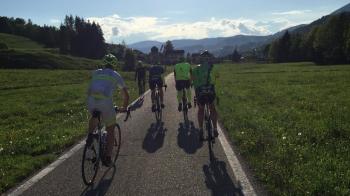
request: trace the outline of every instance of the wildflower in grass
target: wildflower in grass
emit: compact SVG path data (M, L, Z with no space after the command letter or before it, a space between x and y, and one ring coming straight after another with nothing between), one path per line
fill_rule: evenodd
M0 149L0 151L1 153L4 149L2 146Z
M299 131L298 136L301 136L301 132L300 133Z
M243 135L244 133L242 130L241 134Z
M36 139L40 139L37 135Z
M10 141L8 142L11 144L14 142Z
M29 138L26 138L27 141L29 141Z
M13 155L16 153L14 152L10 153Z
M283 136L282 139L285 140L286 138L286 136Z

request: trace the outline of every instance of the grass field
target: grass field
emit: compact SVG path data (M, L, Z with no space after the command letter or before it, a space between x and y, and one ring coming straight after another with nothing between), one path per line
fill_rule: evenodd
M20 36L12 35L10 34L0 33L0 43L4 43L9 47L7 48L18 49L42 49L45 48L41 45L27 38Z
M77 70L82 69L94 69L100 64L100 60L94 60L83 58L75 57L68 55L61 55L57 48L45 48L41 45L27 38L19 36L1 33L0 34L0 43L5 43L8 47L8 49L0 51L0 68L18 69L19 68L23 69L24 68L29 69L33 68L38 69L73 69Z
M85 104L86 94L86 90L89 78L89 71L73 71L58 70L54 71L46 70L0 70L0 117L1 121L0 128L0 193L13 186L38 169L52 161L61 153L70 146L82 138L85 134L88 116ZM132 100L137 97L137 91L135 82L133 82L133 73L122 73L123 76L129 88ZM120 106L120 95L116 101Z
M350 195L350 75L350 65L334 66L316 66L310 63L294 63L292 64L275 64L267 65L245 64L235 65L227 64L216 66L220 75L217 86L217 93L220 98L219 110L221 119L232 140L254 171L258 179L265 185L268 192L273 195Z

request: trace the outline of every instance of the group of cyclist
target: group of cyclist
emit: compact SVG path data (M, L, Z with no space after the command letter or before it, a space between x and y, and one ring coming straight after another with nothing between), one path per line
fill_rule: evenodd
M123 100L123 107L119 108L119 112L126 112L129 101L129 94L123 78L113 68L117 63L117 59L113 55L109 54L103 58L103 68L96 70L92 73L92 79L88 88L87 106L91 116L89 122L87 144L92 143L93 131L97 127L98 120L94 114L97 110L101 113L102 121L106 126L107 136L107 147L106 154L102 159L102 163L106 166L111 166L112 162L111 156L113 147L114 137L114 132L116 121L116 114L113 103L113 95L117 87L121 89ZM192 101L191 89L192 84L194 86L198 106L198 112L197 116L200 132L200 138L203 139L204 106L209 104L210 113L214 128L214 136L218 137L217 126L217 114L214 102L216 96L214 85L211 74L213 66L210 53L205 51L200 54L200 64L192 69L190 64L185 62L179 63L175 65L174 72L177 93L178 105L178 110L181 111L183 107L182 100L183 92L186 92L187 104L187 108L192 108L191 99ZM145 92L146 74L147 70L149 71L148 83L151 90L152 112L155 112L155 88L158 87L160 97L161 107L164 108L164 94L162 88L164 84L163 77L165 71L162 65L154 65L147 69L139 60L136 68L135 75L139 88L139 94L141 95Z

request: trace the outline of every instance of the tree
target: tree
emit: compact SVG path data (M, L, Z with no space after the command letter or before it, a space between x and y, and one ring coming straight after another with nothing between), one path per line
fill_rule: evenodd
M156 55L158 55L159 49L155 46L154 45L151 49L151 54Z
M233 60L231 61L237 63L240 62L241 58L241 54L238 53L237 48L236 48L232 54L231 60Z
M349 62L350 64L350 24L347 31L346 42L345 52L347 59L346 58L348 64Z
M191 63L191 54L188 52L186 56L186 62Z
M174 47L171 41L169 40L167 41L166 42L164 48L164 54L167 55L174 51Z
M126 49L125 56L125 63L123 67L123 70L126 71L133 71L135 69L136 61L135 56L132 49Z

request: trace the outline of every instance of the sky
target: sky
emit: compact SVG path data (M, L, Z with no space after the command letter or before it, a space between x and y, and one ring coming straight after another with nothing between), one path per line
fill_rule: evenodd
M240 34L249 35L266 35L275 33L286 28L301 24L306 24L332 12L350 2L349 0L236 0L176 0L172 1L160 0L0 0L0 16L17 17L27 19L31 19L34 23L42 25L46 24L58 27L66 15L70 14L80 16L92 21L99 23L103 31L106 41L110 43L119 43L124 40L127 44L147 40L152 40L163 41L177 39L198 39L210 37L223 37L232 36Z

